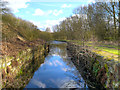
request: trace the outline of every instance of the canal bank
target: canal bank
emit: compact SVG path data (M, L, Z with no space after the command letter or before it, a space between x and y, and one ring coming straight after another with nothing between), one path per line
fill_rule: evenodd
M120 63L116 61L112 60L107 60L103 59L103 57L96 54L92 52L87 49L83 48L82 46L76 45L72 43L70 43L68 42L67 48L69 56L71 56L71 59L72 61L75 65L87 83L89 87L94 87L98 88L96 87L107 88L120 88Z
M2 88L24 88L29 81L32 77L34 73L44 61L44 60L48 53L49 49L49 45L46 43L43 44L39 43L34 43L36 42L32 43L31 48L30 46L28 47L24 50L19 52L14 56L8 56L6 55L1 58L2 64L1 63L2 75Z

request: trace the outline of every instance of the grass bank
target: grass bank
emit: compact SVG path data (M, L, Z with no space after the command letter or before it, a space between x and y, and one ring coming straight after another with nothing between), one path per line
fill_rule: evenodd
M93 52L94 52L99 55L104 57L104 59L110 60L114 59L115 61L119 61L118 57L120 54L119 52L120 48L120 47L118 47L117 43L116 45L114 44L99 42L95 42L91 41L82 43L84 42L77 40L59 40L61 41L65 41L75 43L77 45L83 45L81 46L85 45L83 46L88 49Z

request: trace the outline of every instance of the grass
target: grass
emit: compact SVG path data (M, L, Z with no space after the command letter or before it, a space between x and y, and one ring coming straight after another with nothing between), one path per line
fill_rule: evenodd
M87 46L92 47L92 49L88 49L92 51L92 52L96 52L95 53L100 55L105 57L103 58L109 60L115 59L114 60L118 61L118 55L120 55L120 53L118 53L120 48L120 47L119 47L115 45L110 45L102 43L93 44L93 42L91 41L87 42L85 42L84 45ZM82 41L74 40L65 40L71 42L72 42L78 45L82 45Z
M103 46L112 48L119 49L120 49L120 47L113 45L103 45Z
M105 47L101 47L98 46L94 48L96 49L108 52L116 55L120 55L118 52L118 49L109 48Z
M99 55L104 56L104 59L110 60L115 59L113 60L118 61L118 55L113 54L105 51L100 50L96 49L98 50L95 49L91 51L94 52Z

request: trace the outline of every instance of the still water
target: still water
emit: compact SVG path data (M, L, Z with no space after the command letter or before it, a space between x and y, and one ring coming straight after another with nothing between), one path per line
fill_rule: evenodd
M46 56L44 63L40 65L39 69L35 72L34 73L33 77L32 78L26 86L25 88L87 88L87 86L84 81L80 74L70 59L70 57L68 57L66 47L66 43L62 42L55 41L51 42L50 48L50 51L48 55L49 56Z

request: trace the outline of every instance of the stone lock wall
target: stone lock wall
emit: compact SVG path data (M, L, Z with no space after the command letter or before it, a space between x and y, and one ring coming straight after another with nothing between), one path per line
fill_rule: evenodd
M19 52L18 55L14 56L16 57L12 56L5 56L1 58L2 62L1 66L2 74L2 88L24 88L24 87L29 81L32 77L34 73L34 71L38 69L40 65L40 64L44 62L45 55L47 55L49 48L48 50L48 45L46 44L44 45L40 45L36 47L32 48L29 48L24 51Z
M71 57L73 59L71 59L75 65L78 69L85 80L89 87L108 88L120 88L120 63L113 60L107 60L103 59L103 57L96 54L86 49L81 46L70 43L68 43L67 47L68 53Z

